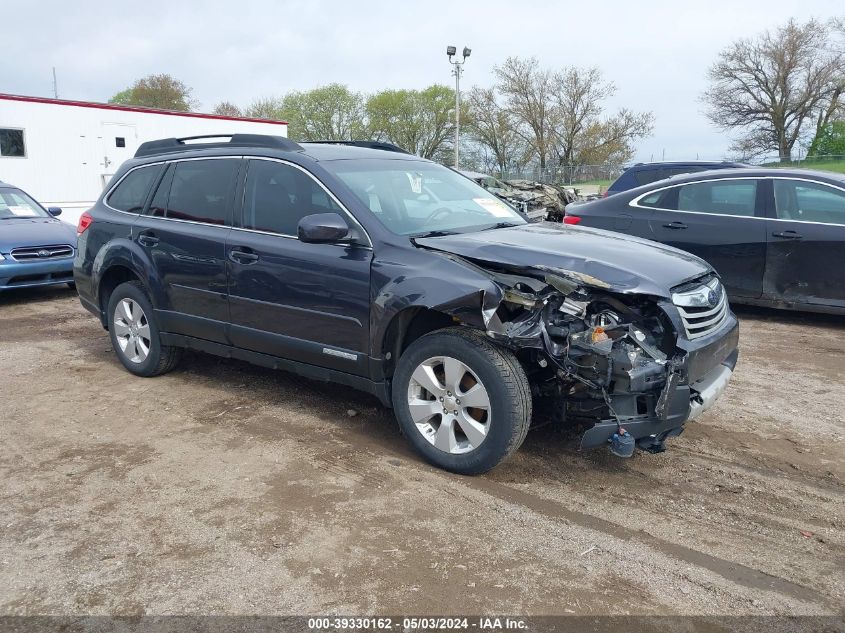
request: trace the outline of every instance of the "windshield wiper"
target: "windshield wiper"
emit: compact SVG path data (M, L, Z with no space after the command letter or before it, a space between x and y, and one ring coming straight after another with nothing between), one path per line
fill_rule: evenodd
M439 237L453 235L458 234L458 231L440 230L433 230L427 232L416 234L409 235L410 237L415 239L420 238Z
M521 225L520 223L508 222L499 222L492 225L485 227L480 230L489 230L507 228Z

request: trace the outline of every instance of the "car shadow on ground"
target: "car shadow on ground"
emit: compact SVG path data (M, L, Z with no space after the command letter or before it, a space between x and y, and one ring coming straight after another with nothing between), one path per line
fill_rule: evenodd
M787 325L810 325L827 327L831 326L845 328L845 315L840 315L763 307L731 303L731 308L740 320L749 319L777 322Z
M65 299L71 297L78 297L76 290L71 288L65 284L60 285L42 286L26 288L18 288L0 291L0 307L17 305L27 303L50 301L57 299Z

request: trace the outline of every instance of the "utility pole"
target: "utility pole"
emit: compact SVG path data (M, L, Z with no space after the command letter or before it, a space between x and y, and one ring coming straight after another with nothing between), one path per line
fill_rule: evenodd
M451 59L456 55L457 50L455 46L447 46L447 54L449 61L453 66L452 74L455 76L456 85L455 94L456 99L455 114L455 155L454 168L459 169L460 151L460 105L461 101L460 94L460 78L463 71L463 66L471 53L471 48L464 47L462 53L464 59L461 61Z
M53 82L53 88L54 98L58 99L57 79L56 74L56 68L52 66Z

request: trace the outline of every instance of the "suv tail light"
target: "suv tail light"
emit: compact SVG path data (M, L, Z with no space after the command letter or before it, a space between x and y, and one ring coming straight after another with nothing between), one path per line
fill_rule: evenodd
M570 215L565 215L563 219L564 224L574 225L579 224L582 218L580 216Z
M77 231L77 236L78 236L85 232L90 226L93 222L93 218L86 210L80 217L78 222Z
M609 196L609 192L610 191L606 190L602 193L602 198L607 198Z

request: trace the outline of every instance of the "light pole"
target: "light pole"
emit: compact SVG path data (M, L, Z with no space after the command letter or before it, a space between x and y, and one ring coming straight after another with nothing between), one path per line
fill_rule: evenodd
M456 46L447 46L447 54L449 61L453 66L452 74L455 76L456 84L456 88L455 93L456 97L455 118L455 169L459 168L460 118L460 78L463 71L463 66L471 53L471 48L464 47L462 53L464 59L461 61L451 59L456 55Z

